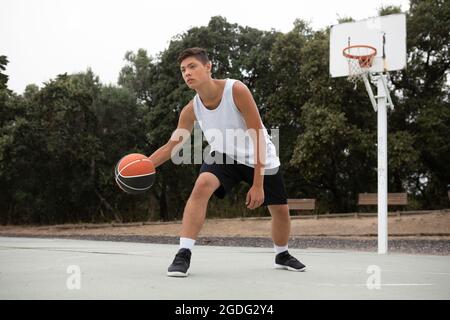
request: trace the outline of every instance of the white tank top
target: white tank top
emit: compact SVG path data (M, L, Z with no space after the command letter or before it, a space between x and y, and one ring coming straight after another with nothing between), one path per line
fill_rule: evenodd
M232 88L236 80L231 79L227 79L225 85L222 98L218 107L212 110L206 108L202 102L198 94L196 94L193 100L194 112L199 125L202 130L205 137L211 147L211 152L215 151L227 155L238 162L251 167L255 165L253 141L247 131L247 127L244 119L234 102ZM280 166L279 158L276 153L276 149L264 125L262 125L264 133L266 145L266 150L265 169L272 169Z

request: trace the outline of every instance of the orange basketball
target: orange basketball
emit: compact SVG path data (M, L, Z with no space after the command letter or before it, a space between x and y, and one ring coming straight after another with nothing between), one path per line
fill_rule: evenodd
M135 153L129 154L120 159L115 168L115 179L120 188L126 192L132 194L137 194L142 193L149 189L154 183L156 171L153 162L148 157L142 154Z

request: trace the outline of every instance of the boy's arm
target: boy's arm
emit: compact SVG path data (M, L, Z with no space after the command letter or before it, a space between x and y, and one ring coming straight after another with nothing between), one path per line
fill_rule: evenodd
M255 163L253 185L248 196L247 202L249 202L249 208L253 209L262 204L264 199L263 187L264 179L264 173L266 150L266 145L262 122L258 109L251 93L247 86L241 82L237 81L233 87L233 95L235 103L242 115L246 123L248 131L252 138L254 147ZM262 199L260 199L260 194L262 191ZM255 192L253 189L258 189Z
M176 130L172 133L171 137L168 142L153 153L149 158L154 164L155 168L159 166L171 158L172 152L180 149L189 137L193 129L195 121L195 115L193 109L193 104L192 99L182 110L180 114L178 124Z

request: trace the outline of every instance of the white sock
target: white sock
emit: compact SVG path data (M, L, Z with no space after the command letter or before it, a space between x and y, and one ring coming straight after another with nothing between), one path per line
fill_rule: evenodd
M288 250L288 245L284 246L278 246L274 244L274 249L276 254L278 254Z
M190 250L192 250L194 246L196 240L193 239L180 237L180 244L179 248L186 248Z

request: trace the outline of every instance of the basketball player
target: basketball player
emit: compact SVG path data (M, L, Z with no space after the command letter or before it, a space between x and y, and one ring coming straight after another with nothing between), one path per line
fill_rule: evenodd
M272 217L271 232L275 254L275 268L285 269L293 271L304 271L306 266L288 253L288 243L290 232L290 219L283 179L279 170L280 162L273 144L261 120L256 104L250 91L242 82L230 79L213 79L211 73L212 65L205 50L200 48L189 48L180 53L178 60L183 78L188 87L196 91L196 95L181 111L177 128L169 141L149 157L156 167L170 159L173 153L182 143L187 131L189 137L197 120L212 150L210 157L204 160L198 177L184 209L179 250L168 269L167 276L186 277L190 266L191 252L205 219L208 201L212 195L222 198L240 181L246 181L250 186L246 199L246 205L250 210L266 205ZM238 145L234 139L226 139L230 129L246 137L251 143Z

